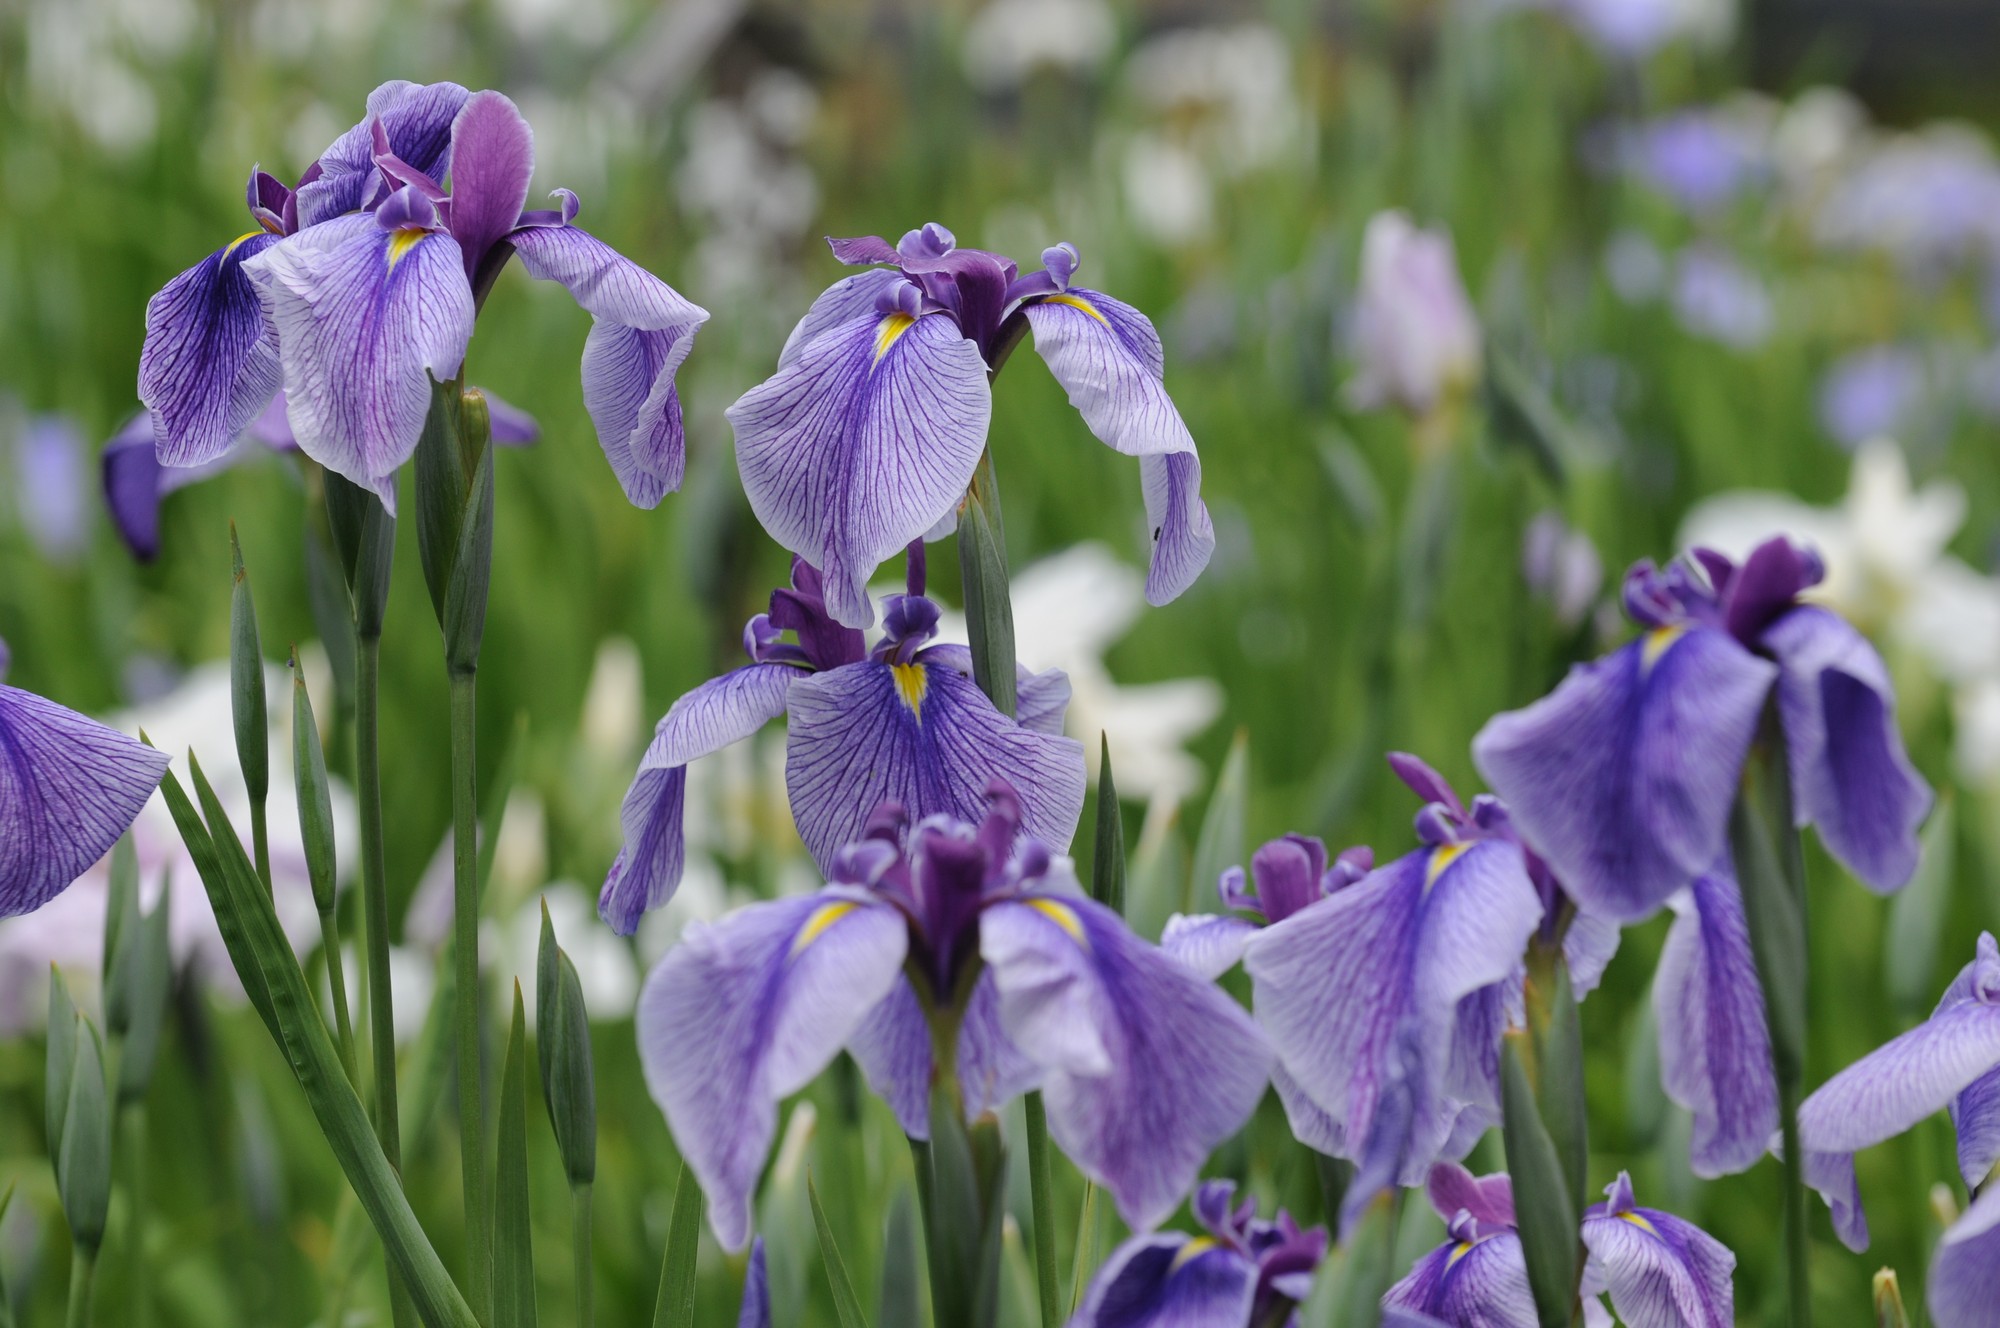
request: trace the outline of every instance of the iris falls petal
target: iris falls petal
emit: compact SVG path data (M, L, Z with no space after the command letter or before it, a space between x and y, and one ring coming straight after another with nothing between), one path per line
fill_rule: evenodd
M1074 287L1025 306L1024 312L1033 331L1036 348L1096 436L1114 450L1133 456L1195 451L1194 440L1164 387L1164 356L1159 336L1148 319L1132 307L1099 292Z
M1927 1280L1926 1303L1936 1328L1996 1328L2000 1323L2000 1184L1989 1183L1939 1240Z
M1069 1328L1244 1328L1252 1311L1258 1277L1258 1267L1233 1248L1211 1237L1191 1237L1181 1233L1133 1236L1114 1251L1098 1271Z
M152 414L160 463L177 467L201 465L225 455L243 430L271 400L283 382L278 347L244 264L280 241L276 235L254 231L233 241L172 280L147 303L145 339L140 356L138 396Z
M1582 1240L1621 1320L1637 1328L1731 1328L1734 1323L1732 1278L1736 1257L1722 1244L1693 1225L1665 1212L1629 1206L1614 1197L1612 1204L1596 1206L1582 1223ZM1629 1184L1623 1176L1610 1189L1629 1196Z

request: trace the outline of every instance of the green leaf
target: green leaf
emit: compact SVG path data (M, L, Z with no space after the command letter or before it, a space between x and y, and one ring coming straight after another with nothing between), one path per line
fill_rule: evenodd
M1891 908L1888 940L1885 949L1885 985L1891 997L1906 1014L1917 1018L1927 1013L1936 995L1934 988L1936 963L1956 867L1955 803L1948 789L1943 794L1922 833L1920 863L1911 880L1895 895Z
M1188 911L1209 912L1218 908L1217 882L1226 869L1246 863L1249 778L1249 740L1247 730L1240 729L1235 733L1198 836L1193 860L1192 899L1187 905Z
M460 444L462 397L453 382L432 379L428 412L413 456L419 553L424 577L437 618L442 622L465 509L467 477L461 462Z
M900 1187L896 1191L889 1210L881 1274L880 1304L877 1322L880 1328L923 1328L921 1290L917 1273L922 1254L919 1246L916 1213L909 1189Z
M255 608L234 521L230 523L232 582L230 621L230 660L232 712L239 765L253 804L264 802L268 794L269 780L268 713L263 661Z
M448 936L435 964L436 980L420 1031L407 1056L409 1070L400 1121L401 1156L412 1157L421 1154L444 1099L453 1071L455 1040L452 1024L456 995L455 942Z
M812 1177L808 1171L807 1182L808 1196L818 1238L818 1243L831 1291L836 1315L842 1328L868 1328L867 1324L817 1193Z
M653 1322L654 1328L694 1328L696 1273L702 1211L702 1194L691 1168L683 1163L674 1199Z
M75 1058L68 1085L69 1095L55 1169L62 1206L75 1244L93 1253L101 1246L108 1212L111 1184L111 1124L102 1043L94 1027L84 1018L75 1041Z
M1588 458L1593 449L1586 435L1567 419L1548 391L1510 354L1495 341L1489 343L1486 365L1487 398L1493 434L1499 441L1522 446L1558 487Z
M1075 1315L1087 1290L1095 1263L1095 1243L1098 1225L1097 1202L1099 1191L1095 1183L1086 1181L1080 1205L1068 1302L1068 1316Z
M336 901L336 848L330 788L325 758L312 704L295 648L289 660L293 679L293 725L294 771L301 836L316 910L323 915L332 912Z
M1730 847L1742 894L1750 941L1768 1012L1774 1064L1781 1089L1803 1082L1808 966L1803 869L1793 817L1785 748L1772 711L1767 707L1765 731L1753 746L1730 820Z
M48 1151L52 1162L59 1161L71 1094L71 1082L75 1067L79 1034L79 1017L60 970L51 964L49 1011L47 1026L45 1088L45 1125Z
M1101 732L1093 865L1090 891L1093 898L1122 915L1125 907L1126 879L1126 860L1123 828L1108 742L1108 734Z
M1032 1090L1024 1098L1037 1297L1043 1328L1057 1328L1061 1323L1059 1275L1056 1261L1050 1148L1045 1105L1040 1090Z
M326 654L336 693L336 714L351 714L356 699L358 666L353 628L353 605L344 576L321 521L308 519L305 523L304 564L308 605L314 629Z
M537 964L538 1056L543 1095L571 1186L588 1185L594 1182L596 1133L593 1064L589 1024L579 977L567 955L558 947L545 901Z
M1502 1132L1509 1175L1512 1179L1518 1230L1540 1328L1569 1328L1580 1272L1578 1213L1557 1147L1545 1128L1523 1055L1524 1033L1508 1033L1502 1047Z
M942 1079L934 1085L930 1098L930 1164L932 1192L927 1234L935 1323L990 1328L997 1312L1000 1226L994 1202L1004 1196L984 1187L993 1170L998 1141L977 1140L965 1124L958 1087L954 1080Z
M1581 1214L1586 1206L1588 1147L1587 1118L1579 1012L1560 944L1545 944L1538 939L1529 944L1524 1002L1532 1051L1531 1081L1542 1122L1562 1166L1574 1212Z
M524 1005L520 985L516 980L510 1030L501 1081L497 1128L498 1154L494 1207L494 1328L533 1328L536 1323L526 1122L527 1077Z
M958 514L957 537L970 650L976 683L1001 712L1011 717L1016 710L1016 646L1000 499L990 451L983 453Z
M114 845L110 859L101 978L103 985L106 1029L113 1035L122 1035L130 1018L130 996L124 970L126 959L123 949L134 932L139 918L138 863L132 836L129 830Z
M164 879L153 912L141 916L129 944L129 958L121 963L130 995L130 1008L118 1069L118 1101L135 1102L144 1099L157 1060L172 977L170 914L172 894Z

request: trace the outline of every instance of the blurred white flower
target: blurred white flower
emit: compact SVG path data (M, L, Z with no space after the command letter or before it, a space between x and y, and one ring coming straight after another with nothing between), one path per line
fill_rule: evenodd
M1607 244L1604 256L1605 275L1614 292L1628 304L1643 304L1658 298L1665 290L1669 271L1667 259L1657 244L1642 232L1628 227L1616 231Z
M1131 224L1156 244L1171 247L1189 244L1209 236L1215 225L1213 185L1200 159L1188 148L1149 132L1134 135L1126 146L1122 172L1125 201Z
M794 71L772 67L756 73L739 98L712 98L693 107L684 126L685 153L675 173L675 189L682 210L700 223L705 233L691 265L692 280L700 292L723 298L766 290L779 257L809 230L819 209L820 191L815 175L798 153L817 115L819 98L811 84Z
M1558 512L1545 510L1532 519L1524 534L1522 557L1523 576L1532 593L1549 605L1557 623L1565 627L1575 627L1591 609L1603 584L1603 563L1595 546L1586 533L1570 528Z
M413 1043L423 1031L437 987L438 956L432 951L417 945L391 945L388 951L394 1039L399 1047ZM342 961L350 1022L359 1040L367 1037L364 989L366 979L364 958L357 952L358 946L343 938ZM320 990L321 1003L329 1012L333 1009L330 984L322 972Z
M643 665L636 645L626 637L611 637L600 643L584 699L578 733L583 746L594 759L620 765L630 761L646 734L644 710Z
M1481 375L1482 336L1461 279L1450 234L1442 228L1418 229L1402 211L1384 211L1371 218L1363 237L1360 284L1350 335L1359 373L1346 387L1350 402L1365 409L1394 403L1417 415L1427 415L1447 399L1474 386Z
M1989 675L1958 689L1953 698L1954 737L1954 765L1961 779L1972 785L1990 785L2000 780L2000 675Z
M1085 73L1101 64L1110 53L1117 36L1115 17L1105 0L992 0L973 18L965 36L964 61L968 77L975 86L992 92L1020 86L1038 69Z
M621 6L614 0L494 0L493 7L517 37L525 42L538 44L557 39L582 48L600 46L617 34Z
M1850 91L1834 86L1817 86L1801 92L1780 115L1771 137L1772 159L1781 178L1792 190L1812 190L1831 173L1844 166L1865 141L1869 120L1866 108Z

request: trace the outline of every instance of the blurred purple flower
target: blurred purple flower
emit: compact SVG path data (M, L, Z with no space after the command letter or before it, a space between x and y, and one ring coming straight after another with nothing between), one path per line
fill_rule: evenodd
M1687 212L1701 214L1715 212L1730 203L1765 174L1765 164L1758 144L1738 125L1714 110L1696 107L1658 118L1634 130L1627 147L1628 161L1637 174Z
M1482 371L1482 334L1460 276L1451 237L1443 228L1420 230L1401 211L1386 211L1371 217L1363 238L1360 286L1351 328L1353 351L1360 370L1346 388L1351 402L1366 409L1392 404L1419 415L1428 414L1447 398L1476 384Z
M1552 694L1527 708L1494 717L1474 740L1473 759L1524 835L1586 912L1623 923L1642 919L1721 860L1739 776L1767 698L1775 693L1788 753L1797 822L1816 825L1828 850L1873 890L1892 892L1908 879L1917 861L1915 830L1931 807L1931 792L1903 752L1888 671L1872 646L1838 615L1797 598L1822 577L1818 558L1779 537L1757 547L1740 567L1704 548L1660 571L1649 560L1633 566L1623 586L1626 611L1646 632L1608 657L1575 668Z
M812 1080L845 1047L912 1137L928 1138L927 1102L936 1074L958 1084L969 1120L1038 1085L1044 1094L1052 1136L1086 1175L1109 1190L1130 1227L1149 1230L1179 1205L1211 1150L1241 1127L1255 1107L1269 1075L1270 1049L1254 1023L1227 995L1133 935L1116 913L1080 895L1065 861L1032 839L1020 840L1020 803L1005 782L993 782L986 819L977 826L943 815L914 826L895 803L879 808L862 836L837 854L829 885L815 894L752 905L711 924L692 924L648 979L638 1007L638 1040L649 1087L709 1200L712 1229L725 1248L740 1249L749 1237L749 1204L775 1134L777 1102ZM933 1066L931 1015L958 1029L955 1066Z
M1234 1181L1216 1180L1200 1184L1192 1208L1207 1237L1170 1231L1128 1239L1102 1264L1069 1328L1258 1328L1295 1322L1291 1310L1311 1295L1314 1272L1327 1253L1327 1235L1323 1228L1300 1229L1282 1209L1274 1222L1258 1221L1253 1198L1232 1209Z
M1699 242L1683 249L1676 259L1672 300L1677 318L1688 333L1740 350L1753 350L1767 340L1776 324L1772 300L1762 280L1726 249Z
M1164 349L1151 323L1136 308L1070 282L1080 260L1074 247L1062 243L1043 251L1043 269L1022 277L1012 259L957 245L951 231L931 222L891 246L878 236L829 240L836 259L850 265L884 264L836 283L819 297L789 337L772 377L743 395L726 413L735 429L738 463L753 509L773 538L824 572L828 610L837 622L863 628L874 621L866 583L880 564L916 539L947 533L984 449L991 410L990 375L1025 327L1093 434L1115 450L1138 458L1153 551L1145 594L1157 606L1180 595L1205 568L1214 545L1194 441L1164 388Z
M963 645L932 645L939 613L914 582L910 594L885 600L885 634L871 652L859 630L839 625L826 613L820 573L802 559L794 559L791 588L773 592L769 610L746 625L744 643L751 662L684 695L660 722L622 806L625 844L607 875L598 906L604 921L623 935L634 931L643 913L670 900L685 866L682 821L688 763L751 735L777 715L789 713L786 783L800 837L823 871L831 871L837 850L860 835L872 811L884 801L897 801L916 815L978 816L989 778L1005 777L1018 789L1026 833L1066 848L1082 810L1085 776L1082 744L1061 735L1069 683L1059 670L1020 676L1018 722L1000 713L971 680L970 654ZM795 633L796 645L779 639L786 629Z
M1926 395L1927 372L1923 357L1914 347L1899 345L1876 345L1848 353L1830 366L1819 389L1819 416L1823 427L1838 443L1851 450L1878 436L1904 437Z
M87 462L83 437L75 421L61 414L46 414L30 417L15 444L13 487L21 520L41 557L57 564L72 562L88 543Z
M1823 244L1840 249L1872 248L1884 250L1921 275L1934 276L1956 263L1990 257L2000 248L2000 167L1984 137L1954 126L1938 126L1922 134L1900 135L1873 151L1831 188L1814 218L1816 236Z
M1538 513L1530 522L1523 536L1522 573L1531 594L1549 605L1559 626L1574 627L1582 621L1594 603L1603 581L1603 564L1595 546L1587 534L1569 527L1560 514L1551 509Z

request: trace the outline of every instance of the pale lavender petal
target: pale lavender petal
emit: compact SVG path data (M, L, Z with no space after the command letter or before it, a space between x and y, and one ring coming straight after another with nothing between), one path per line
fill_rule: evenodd
M928 1024L907 979L901 979L855 1034L848 1046L871 1088L890 1105L906 1135L919 1140L929 1139L929 1092L933 1065ZM968 1122L1039 1085L1042 1070L1011 1042L1000 1022L997 995L990 972L978 979L960 1032L957 1068Z
M637 1007L637 1036L648 1087L667 1117L677 1145L708 1197L711 1227L725 1250L741 1250L750 1237L750 1202L776 1130L778 1102L810 1082L836 1055L899 976L909 940L902 914L857 892L829 889L812 896L752 905L711 924L694 924L648 977Z
M884 290L907 279L899 272L889 269L873 269L844 278L829 287L816 298L806 314L789 335L778 358L778 369L784 369L795 361L803 348L822 334L844 324L864 320L872 324L879 320L878 299Z
M1740 771L1776 669L1715 628L1661 628L1602 659L1574 668L1551 695L1524 709L1490 719L1472 744L1475 765L1511 812L1514 823L1584 910L1621 923L1642 920L1714 863L1722 850Z
M1961 1174L1970 1189L1985 1183L2000 1161L2000 1067L1973 1082L1950 1104L1950 1112L1957 1136L1957 1152Z
M1000 1019L1016 1045L1045 1066L1044 1092L1052 1136L1084 1174L1107 1188L1128 1225L1142 1231L1157 1225L1184 1199L1209 1154L1243 1125L1261 1097L1272 1063L1271 1049L1250 1018L1224 993L1133 935L1116 914L1091 900L1042 897L990 906L981 919L980 952L992 971L1000 1000Z
M503 400L489 390L479 389L486 402L489 414L492 443L501 446L523 446L539 441L541 431L538 422L526 411Z
M283 381L278 348L244 264L278 243L278 236L251 231L173 279L148 302L137 394L152 413L160 463L169 466L193 466L214 460L229 450L245 427L267 406Z
M1601 1273L1617 1315L1632 1328L1732 1328L1734 1322L1732 1281L1735 1256L1719 1242L1691 1224L1654 1209L1636 1209L1615 1215L1600 1212L1582 1222L1582 1240Z
M489 249L514 230L526 205L534 158L532 130L511 99L494 90L483 90L472 95L459 110L451 125L451 229L461 248L468 282Z
M1687 892L1669 901L1677 915L1656 969L1652 1000L1656 1019L1662 1084L1668 1097L1694 1115L1690 1162L1695 1175L1710 1178L1745 1170L1761 1159L1778 1124L1778 1105L1764 1001L1751 949L1740 891L1725 857Z
M134 821L167 768L167 755L36 694L0 684L0 916L16 916L40 908L98 861Z
M678 491L685 473L685 430L675 375L694 345L692 328L642 330L607 321L597 321L587 339L582 362L585 407L592 417L604 453L630 503L643 509L655 508L667 493Z
M1397 1322L1396 1314L1406 1315L1400 1322L1425 1322L1407 1316L1418 1315L1454 1328L1537 1328L1537 1319L1518 1236L1508 1231L1471 1241L1450 1242L1432 1251L1384 1295L1385 1323Z
M159 516L162 468L158 460L153 421L149 412L143 412L133 417L105 446L100 461L105 503L115 529L133 555L141 561L152 561L160 551Z
M1001 715L971 681L946 665L934 665L927 650L913 664L894 666L869 660L799 680L792 689L786 779L793 815L806 848L827 871L838 848L860 837L870 815L885 801L899 802L915 820L942 813L975 823L985 816L988 784L996 777L1008 781L1020 795L1023 833L1059 851L1066 849L1080 820L1086 773L1081 745L1067 738L1030 731Z
M691 302L653 274L575 225L524 228L511 234L509 240L531 277L562 283L585 311L602 321L647 331L691 330L707 320L708 312Z
M1201 465L1194 451L1139 458L1144 501L1153 545L1145 591L1148 602L1156 607L1171 602L1192 585L1210 561L1216 542L1210 514L1200 496Z
M1996 1328L2000 1323L2000 1183L1989 1183L1940 1239L1927 1279L1926 1303L1936 1328Z
M1209 981L1216 980L1239 962L1257 928L1252 922L1232 916L1211 914L1184 915L1175 913L1167 922L1161 940L1161 949Z
M801 346L792 361L729 408L743 482L758 519L775 540L823 570L829 611L837 621L860 628L873 622L873 607L865 589L876 568L924 534L961 501L984 447L991 410L991 394L980 353L947 315L892 315L840 323Z
M431 381L456 378L472 331L475 311L456 242L445 233L384 232L370 215L318 227L268 249L246 266L279 337L290 421L302 451L324 466L377 493L393 512L395 472L414 450L430 405Z
M1017 663L1015 721L1023 727L1037 732L1055 735L1062 734L1072 691L1069 677L1063 670L1051 668L1037 673ZM940 643L926 650L926 661L950 667L968 679L975 677L970 652L966 646L955 643Z
M1596 989L1608 964L1615 955L1621 941L1621 929L1615 921L1587 913L1577 913L1564 937L1563 951L1574 994L1579 1001Z
M1814 824L1830 852L1870 887L1882 893L1900 888L1914 872L1919 853L1916 833L1933 803L1931 790L1908 759L1895 719L1893 688L1885 666L1871 644L1839 616L1815 605L1792 609L1764 632L1761 640L1780 663L1779 699L1799 824Z
M421 85L398 79L379 86L367 97L367 115L325 150L294 193L300 227L313 227L368 205L383 182L376 165L373 123L379 117L393 155L437 181L450 170L451 125L472 93L453 82Z
M1246 1328L1252 1311L1258 1278L1258 1266L1231 1247L1209 1238L1192 1238L1181 1232L1134 1236L1118 1247L1099 1269L1068 1328Z
M1286 1113L1288 1125L1295 1138L1304 1145L1330 1157L1350 1157L1344 1126L1309 1097L1293 1078L1281 1060L1272 1067L1272 1084Z
M788 693L803 673L784 664L752 664L713 680L682 696L660 721L623 803L620 820L625 840L600 893L600 917L618 934L631 934L646 911L665 904L676 890L684 865L683 814L686 764L754 734L764 724L784 712Z
M1101 293L1074 287L1024 306L1038 351L1096 437L1117 451L1132 456L1195 451L1195 442L1163 385L1164 357L1160 340L1150 321L1136 309Z

